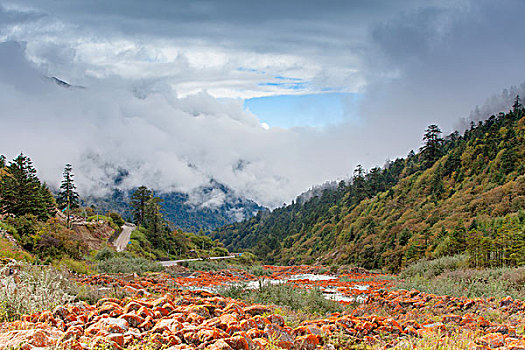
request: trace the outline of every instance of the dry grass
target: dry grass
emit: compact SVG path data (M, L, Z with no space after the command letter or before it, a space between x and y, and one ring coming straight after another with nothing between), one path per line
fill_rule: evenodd
M24 314L30 314L44 310L51 310L55 307L75 300L75 294L73 286L66 274L49 266L38 266L17 262L11 262L0 268L0 284L3 286L0 289L0 320L12 320L17 318Z

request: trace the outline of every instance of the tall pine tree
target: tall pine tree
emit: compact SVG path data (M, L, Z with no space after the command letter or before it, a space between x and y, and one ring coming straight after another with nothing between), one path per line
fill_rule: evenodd
M148 201L153 197L153 192L145 186L141 186L135 190L131 197L131 202L130 204L132 208L132 212L134 221L137 225L141 225L144 223L146 214L146 209Z
M30 158L21 153L18 157L11 161L9 165L3 169L7 172L2 177L0 181L0 212L12 214L16 216L22 216L27 214L31 214L37 216L41 219L46 219L50 216L48 212L42 210L43 201L42 196L41 184L36 175L36 170L33 166Z
M438 126L434 124L429 125L425 132L423 139L425 143L423 147L420 148L421 156L425 167L429 167L433 165L443 154L443 146L444 140L441 136L442 132Z
M76 187L73 180L74 175L72 172L72 168L71 164L66 164L63 173L63 179L61 183L60 190L57 196L57 203L60 210L66 210L67 216L67 222L69 227L70 219L70 210L79 207L79 196L76 191Z
M79 207L79 196L76 190L76 186L73 179L74 175L72 172L72 168L71 164L66 164L63 173L63 179L61 183L60 190L57 196L57 202L58 208L62 210L67 208L72 209Z

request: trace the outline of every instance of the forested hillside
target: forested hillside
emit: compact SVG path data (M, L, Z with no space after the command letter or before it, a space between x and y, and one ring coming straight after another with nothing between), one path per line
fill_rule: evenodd
M237 195L229 188L211 179L209 184L195 189L193 195L181 192L174 192L156 193L161 200L160 205L165 216L174 226L186 232L196 233L201 230L207 232L227 224L251 217L258 211L264 209L255 202ZM95 197L89 196L83 199L83 204L87 206L94 206L104 211L114 211L126 218L131 218L131 210L129 199L135 190L124 191L115 189L112 193L104 197ZM199 197L197 202L193 197Z
M125 222L117 212L104 211L99 208L80 207L80 200L76 188L71 164L66 164L61 185L55 198L46 185L38 178L36 169L28 155L21 154L9 162L0 154L0 258L14 258L58 264L65 263L71 270L83 265L85 273L86 262L95 256L112 257L112 240L117 237ZM186 233L179 229L173 229L172 225L166 220L161 210L162 199L154 195L153 191L141 186L131 195L131 209L137 229L132 232L126 251L126 257L136 257L152 259L166 259L187 256L227 255L228 251L223 248L221 243L213 241L204 234ZM102 255L96 253L103 251Z
M369 268L385 267L392 271L397 271L408 263L423 258L430 258L467 252L473 266L525 265L525 123L525 112L517 96L509 113L501 113L477 124L473 123L463 134L455 132L443 138L437 125L430 125L423 136L424 144L418 153L410 152L407 157L389 162L382 168L377 167L366 171L361 166L357 167L350 181L341 181L336 188L326 188L320 195L279 208L271 212L261 212L252 219L223 227L214 233L230 250L249 249L269 263L291 264L320 262L329 263L354 263Z

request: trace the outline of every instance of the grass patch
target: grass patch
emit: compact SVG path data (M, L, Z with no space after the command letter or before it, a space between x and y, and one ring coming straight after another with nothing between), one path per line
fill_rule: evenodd
M56 306L71 302L75 299L75 290L76 285L71 282L65 273L50 266L37 266L24 263L17 263L13 262L5 265L0 270L0 276L2 276L0 292L0 320L14 320L24 314L30 314L44 310L51 310Z
M476 270L478 269L467 268L463 266L463 256L455 256L457 257L442 258L431 261L425 261L419 262L409 267L399 275L401 280L395 285L399 288L409 290L414 289L429 293L440 295L449 295L457 297L465 296L469 298L484 297L484 298L491 297L502 298L507 296L511 296L515 299L525 299L525 266L515 268L507 267L484 269Z
M398 276L403 279L419 276L426 278L430 278L438 276L445 272L452 271L468 267L468 255L458 255L454 256L449 256L443 257L433 260L421 260L405 268Z
M120 255L116 256L113 256L107 259L99 261L97 265L97 271L101 273L132 273L143 274L147 272L159 272L164 270L163 266L157 262L146 259L145 258L133 257L125 255Z
M242 284L237 284L219 289L219 294L230 298L246 300L251 303L270 304L287 307L294 311L300 311L310 314L323 316L329 313L340 312L345 309L342 305L334 301L326 299L320 289L316 288L310 289L304 289L295 287L289 283L283 283L273 284L268 281L260 280L258 288L252 289L246 289L246 285Z
M81 300L93 304L104 297L124 298L128 294L119 288L102 288L95 286L76 283L64 269L48 265L33 265L23 262L17 262L13 261L0 268L0 321L12 321L25 314L31 314L46 310L52 310L57 306Z

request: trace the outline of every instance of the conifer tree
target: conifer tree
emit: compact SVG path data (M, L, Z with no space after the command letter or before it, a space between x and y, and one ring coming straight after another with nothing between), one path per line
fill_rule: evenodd
M512 106L513 108L513 112L515 115L519 115L523 110L523 105L521 104L520 97L521 96L517 95Z
M57 200L58 208L62 210L67 208L72 209L79 207L79 196L76 190L76 186L73 179L74 175L72 172L72 168L71 164L66 164L63 173L63 179L60 187L60 191L57 196Z
M70 217L70 210L79 207L79 196L76 191L76 187L73 179L74 175L72 172L72 166L68 163L65 167L63 173L63 178L57 198L57 202L59 209L67 211L67 222L69 227Z
M422 158L425 167L430 167L443 155L443 151L442 147L445 140L441 136L441 130L437 125L433 124L429 125L425 132L423 139L425 143L423 147L420 148Z
M134 220L137 225L142 225L145 220L146 210L146 206L148 202L152 197L153 193L145 186L140 186L132 195L130 204L132 208L132 212Z
M36 176L36 170L33 166L30 158L21 153L18 157L11 161L9 165L5 167L6 173L0 180L0 212L13 214L19 216L30 214L41 216L41 201L40 182Z
M40 211L39 218L46 218L54 216L56 211L56 203L55 199L53 195L45 183L43 183L40 188Z
M4 155L0 155L0 169L1 169L5 168L6 164L6 157Z

